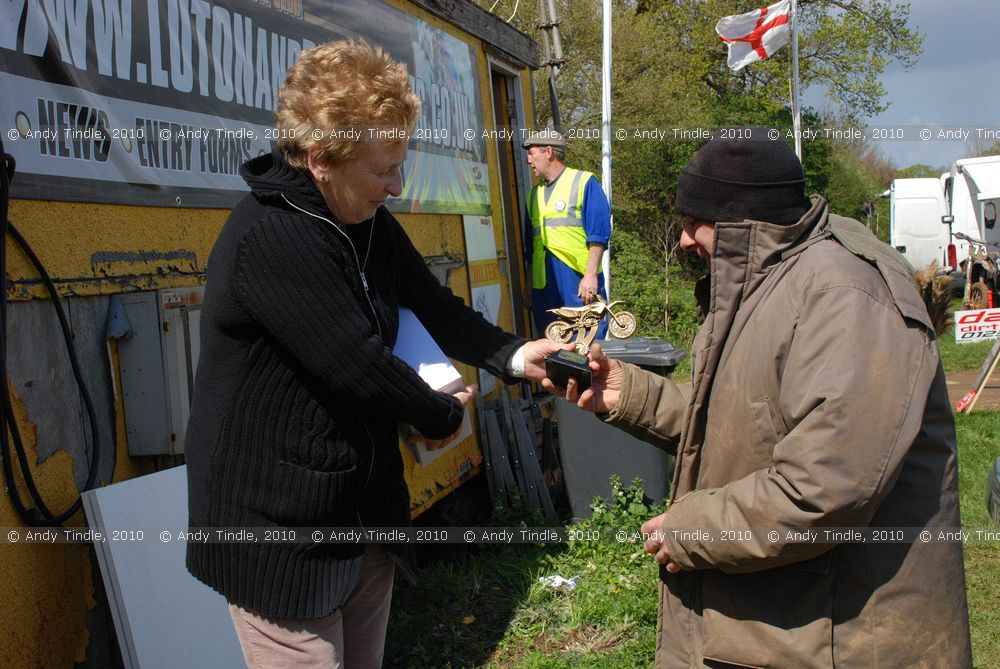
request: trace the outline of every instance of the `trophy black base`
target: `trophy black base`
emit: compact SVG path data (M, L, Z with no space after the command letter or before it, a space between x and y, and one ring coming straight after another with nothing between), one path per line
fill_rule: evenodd
M546 357L545 362L547 377L557 386L565 388L570 377L577 381L578 392L582 392L591 386L591 373L586 356L567 350L561 350Z

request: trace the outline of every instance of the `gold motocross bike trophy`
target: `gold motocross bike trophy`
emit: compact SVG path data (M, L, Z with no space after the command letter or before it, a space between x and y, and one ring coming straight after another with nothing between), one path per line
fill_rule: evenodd
M628 311L614 311L614 307L621 305L621 301L606 302L599 294L596 302L578 307L563 307L547 310L560 318L546 326L545 336L552 341L563 343L572 341L575 333L576 338L574 351L560 351L546 358L547 375L557 385L565 387L569 377L575 378L581 392L590 386L590 371L586 356L604 317L609 319L608 330L611 336L620 339L628 338L635 332L637 325L636 317Z

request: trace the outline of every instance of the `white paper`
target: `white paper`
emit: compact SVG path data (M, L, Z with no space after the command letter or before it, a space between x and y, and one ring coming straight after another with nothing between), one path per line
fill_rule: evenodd
M412 311L402 307L399 312L399 326L396 344L392 352L413 368L428 385L441 392L452 394L464 390L465 384L460 374ZM407 444L419 464L426 465L446 452L472 434L468 409L464 416L460 432L457 437L444 447L434 450L428 450L425 444ZM401 438L405 439L414 433L413 427L407 426L401 433Z

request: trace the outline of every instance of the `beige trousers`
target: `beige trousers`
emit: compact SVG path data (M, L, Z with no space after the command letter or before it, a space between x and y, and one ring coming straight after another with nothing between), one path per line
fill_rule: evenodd
M341 608L329 615L319 619L284 619L264 617L230 603L229 611L249 669L376 669L382 665L385 636L389 614L394 573L394 563L384 550L375 546L367 546L358 585Z

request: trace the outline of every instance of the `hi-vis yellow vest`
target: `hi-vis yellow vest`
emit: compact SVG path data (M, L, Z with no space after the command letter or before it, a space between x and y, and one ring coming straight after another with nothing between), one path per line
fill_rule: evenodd
M546 249L557 258L580 274L584 274L589 256L589 248L582 218L583 193L586 183L593 175L588 172L567 167L557 179L547 202L545 199L545 184L541 183L535 186L529 199L533 233L532 284L535 289L545 288L546 283L544 253Z

